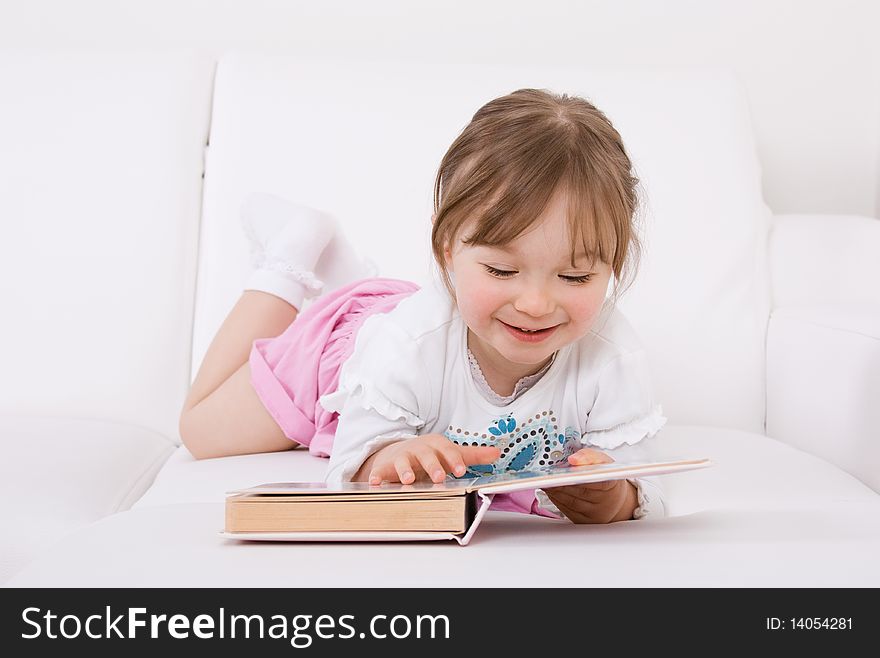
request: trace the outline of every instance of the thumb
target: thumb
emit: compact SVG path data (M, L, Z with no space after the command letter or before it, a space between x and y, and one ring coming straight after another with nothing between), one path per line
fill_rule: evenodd
M497 460L500 456L500 451L497 447L487 446L457 446L466 465L485 464L489 464Z
M596 464L611 463L615 460L605 453L600 451L588 448L583 448L568 457L569 463L574 466L591 465Z

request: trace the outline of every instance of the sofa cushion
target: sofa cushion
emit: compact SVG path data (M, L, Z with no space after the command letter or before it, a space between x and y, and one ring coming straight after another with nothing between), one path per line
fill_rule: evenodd
M323 481L328 459L312 456L307 449L301 448L285 451L196 460L185 446L180 445L163 466L149 490L132 507L137 508L198 502L223 502L227 491L269 482L300 481Z
M0 515L7 529L0 536L0 584L25 564L68 533L107 515L127 509L142 496L165 461L174 450L175 442L151 430L125 423L84 419L11 416L0 416L0 448L4 457L0 462Z
M700 512L658 521L632 521L603 525L574 525L561 521L500 512L486 517L469 545L462 548L452 541L339 543L329 542L295 543L234 541L218 536L225 514L222 503L197 503L139 508L107 517L66 537L54 553L33 561L9 581L9 587L202 587L206 588L453 587L538 587L627 587L880 587L877 556L880 551L880 502L873 499L842 507L828 504L781 513L774 509L732 509ZM567 565L556 573L540 567L546 564Z
M190 345L204 148L209 124L213 58L203 53L163 53L7 52L0 54L0 215L4 224L0 246L0 292L4 306L0 337L0 413L104 418L134 423L176 438L178 417L189 382Z

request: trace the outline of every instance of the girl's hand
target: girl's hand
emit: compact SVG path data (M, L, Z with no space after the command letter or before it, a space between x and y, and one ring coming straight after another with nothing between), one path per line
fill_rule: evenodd
M468 446L459 446L441 434L429 434L391 444L379 450L364 462L352 481L365 481L377 485L384 481L397 482L408 484L426 478L435 483L443 482L448 472L460 477L464 474L468 465L490 464L499 458L500 450L494 447Z
M550 488L544 490L548 497L566 517L575 523L606 523L631 519L638 504L638 496L636 488L625 479ZM607 463L615 461L607 454L585 447L569 457L569 462L574 466Z

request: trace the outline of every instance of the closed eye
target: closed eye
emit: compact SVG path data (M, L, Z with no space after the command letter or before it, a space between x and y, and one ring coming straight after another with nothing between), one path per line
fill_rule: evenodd
M504 278L511 276L517 272L515 271L506 271L495 268L485 264L485 266L488 272L492 275L497 277Z
M560 275L560 278L570 283L581 284L590 281L593 275L588 273L587 275L573 276ZM483 265L491 275L500 278L507 278L517 273L516 271L511 271L501 270L488 265Z

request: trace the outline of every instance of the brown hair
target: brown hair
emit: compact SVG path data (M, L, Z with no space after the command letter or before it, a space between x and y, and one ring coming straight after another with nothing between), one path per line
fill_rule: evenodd
M558 189L567 191L570 236L579 236L591 263L598 259L610 265L615 278L613 302L631 285L642 249L635 229L638 179L632 175L632 165L617 131L605 115L586 99L534 89L521 89L490 101L479 109L442 158L434 185L434 221L432 229L432 249L444 284L454 301L455 297L443 251L452 245L464 225L476 219L476 229L463 242L470 245L505 246L529 230ZM574 268L578 240L573 240L570 262Z

